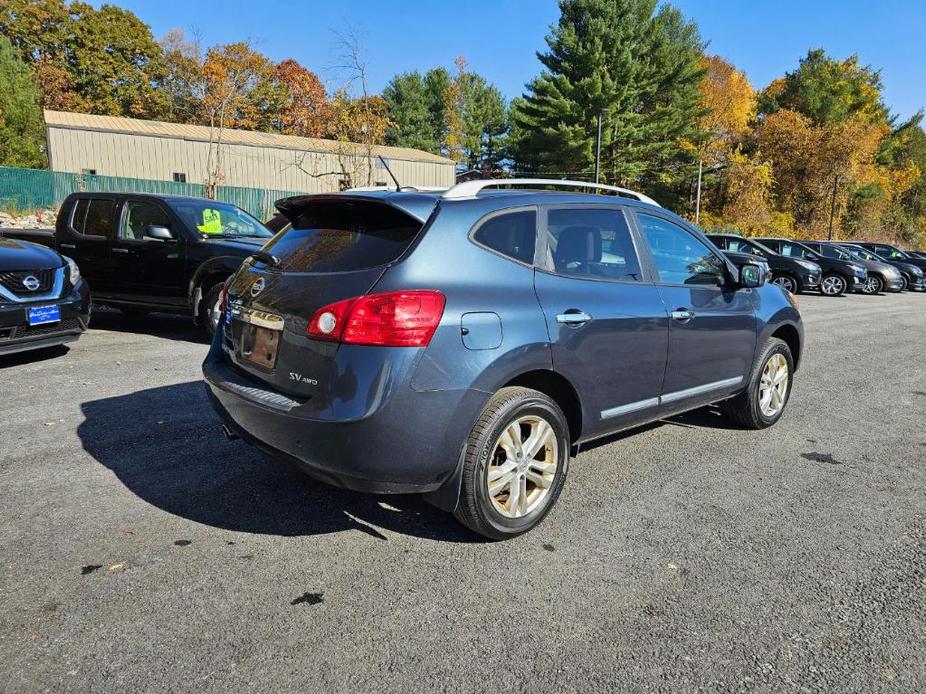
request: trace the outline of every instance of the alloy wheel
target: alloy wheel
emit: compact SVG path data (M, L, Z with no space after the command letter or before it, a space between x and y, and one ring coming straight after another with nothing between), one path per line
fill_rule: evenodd
M870 294L877 294L881 292L882 288L882 282L878 276L874 275L870 275L866 283L865 289L865 293Z
M492 505L497 512L508 518L520 518L538 509L545 503L557 472L560 452L555 430L544 418L534 415L527 415L517 419L506 427L497 440L486 469L486 490Z
M761 376L759 386L759 406L763 415L770 418L779 414L784 407L789 383L789 372L788 363L784 355L775 352L767 361Z
M796 293L796 283L792 278L784 275L773 278L773 282L792 294Z
M844 293L846 286L845 280L840 275L830 275L823 278L821 285L821 291L828 296L836 296Z

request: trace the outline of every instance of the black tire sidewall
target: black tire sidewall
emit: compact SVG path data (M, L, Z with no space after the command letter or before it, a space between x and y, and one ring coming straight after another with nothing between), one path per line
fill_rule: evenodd
M772 426L782 417L790 400L791 391L793 386L794 364L790 350L785 342L775 339L763 354L754 373L749 386L749 403L755 418L765 427ZM784 400L784 404L777 414L771 417L766 416L762 411L760 405L759 386L762 374L768 361L773 355L779 353L785 356L789 371L788 384Z
M497 413L493 425L487 428L472 450L476 458L465 462L473 466L470 483L474 485L473 494L480 519L490 527L499 536L515 536L530 530L542 520L556 503L568 473L570 453L569 446L568 427L563 414L553 401L538 393L515 401ZM532 414L542 417L552 426L556 434L559 448L559 459L556 476L543 506L520 518L513 519L503 516L496 511L489 499L486 486L487 466L497 440L506 427L515 419Z
M212 325L211 314L212 307L219 298L224 284L220 282L209 288L202 296L199 310L200 322L210 338L214 335L217 325ZM221 316L218 320L221 321Z

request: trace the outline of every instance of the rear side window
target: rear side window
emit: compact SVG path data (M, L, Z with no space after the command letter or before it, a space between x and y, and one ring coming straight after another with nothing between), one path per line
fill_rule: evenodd
M536 213L533 209L494 216L482 224L473 235L475 241L501 254L529 265L533 262L536 233Z
M632 281L641 280L639 265L624 213L620 210L604 208L592 209L565 208L549 210L547 222L548 262L558 274L587 278Z
M113 214L115 205L114 200L104 199L80 199L75 206L72 221L72 227L79 233L90 236L108 237L112 234L114 226Z
M411 245L423 226L419 221L391 206L380 203L360 200L348 201L339 201L308 204L290 213L291 228L286 228L273 237L263 249L280 259L281 270L293 272L340 272L367 269L387 264L399 258Z

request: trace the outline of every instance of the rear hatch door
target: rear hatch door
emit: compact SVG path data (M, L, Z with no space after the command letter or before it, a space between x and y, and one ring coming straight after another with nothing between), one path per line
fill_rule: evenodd
M345 374L339 374L336 363L338 344L308 338L306 329L317 310L331 303L368 294L391 265L403 256L423 229L424 220L382 199L352 195L304 196L295 202L283 201L277 205L292 225L276 235L262 248L278 261L246 260L229 285L229 300L224 322L224 350L236 368L276 390L300 399L319 397L321 406L337 396L337 389L346 386Z

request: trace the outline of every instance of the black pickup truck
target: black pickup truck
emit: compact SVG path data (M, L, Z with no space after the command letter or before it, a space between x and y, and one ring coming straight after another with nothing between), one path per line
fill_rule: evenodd
M94 303L118 308L129 315L139 316L155 311L189 314L212 335L219 317L218 307L223 283L248 256L260 251L261 246L272 237L272 232L244 211L230 204L205 199L163 195L127 193L77 193L67 197L61 206L54 231L0 230L4 236L46 245L73 259L91 290Z

